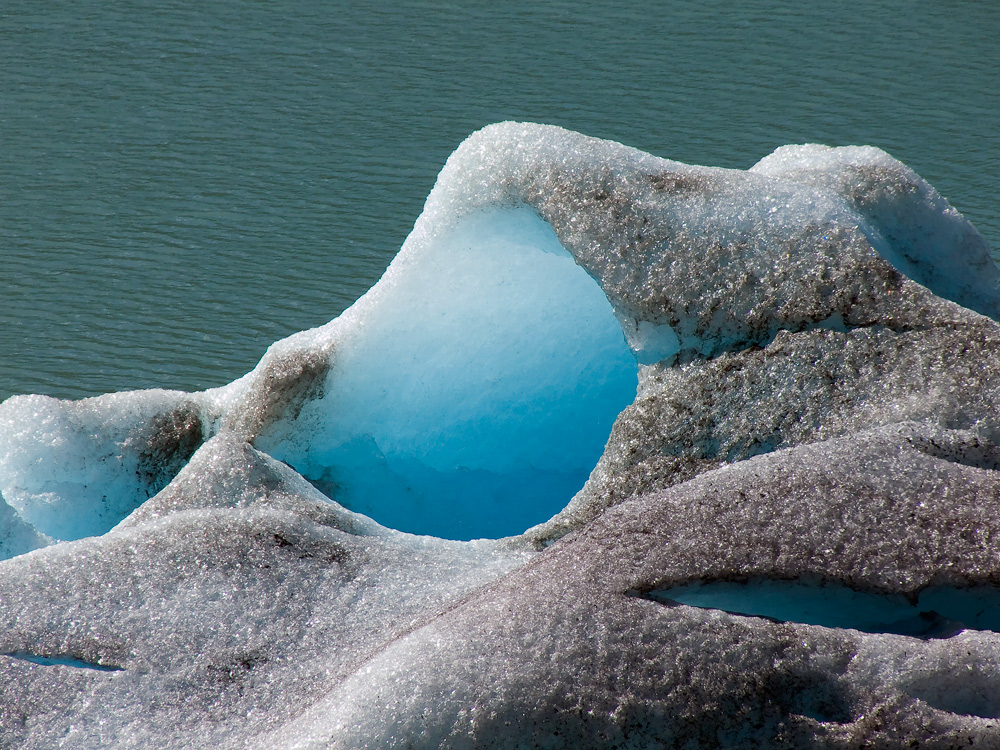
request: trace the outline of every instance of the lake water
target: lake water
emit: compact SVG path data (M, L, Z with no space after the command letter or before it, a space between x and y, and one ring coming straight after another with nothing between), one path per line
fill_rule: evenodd
M0 10L0 397L31 391L69 398L143 387L198 389L224 384L252 368L271 341L334 318L378 278L408 233L443 162L467 134L491 122L514 119L556 124L686 162L744 169L784 143L874 144L909 164L973 221L994 248L1000 248L1000 127L1000 3L891 1L882 3L686 2L597 4L593 2L506 3L257 1L45 2L6 0Z

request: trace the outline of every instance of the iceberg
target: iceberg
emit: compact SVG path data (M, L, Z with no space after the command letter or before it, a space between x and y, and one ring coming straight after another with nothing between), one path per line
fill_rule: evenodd
M158 390L110 394L77 401L17 395L0 406L0 745L13 748L440 748L1000 746L1000 274L976 229L915 172L875 147L785 146L745 171L686 165L551 126L503 122L472 134L448 160L411 233L381 280L338 319L273 344L255 369L233 383L198 393Z

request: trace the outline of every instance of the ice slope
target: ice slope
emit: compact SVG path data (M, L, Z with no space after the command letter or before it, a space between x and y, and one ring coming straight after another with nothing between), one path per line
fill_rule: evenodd
M931 584L954 586L997 579L996 552L977 535L996 538L997 474L927 456L910 445L911 431L871 430L848 438L780 451L712 471L675 488L625 502L576 534L565 538L522 568L378 654L306 712L257 740L253 747L336 748L417 747L698 748L995 747L1000 739L1000 658L998 633L968 630L949 638L928 639L772 620L659 601L649 593L694 580L832 580L862 592L907 595ZM928 527L949 528L952 533L928 534Z
M0 404L0 510L9 558L0 565L0 745L13 748L758 747L1000 747L1000 546L1000 475L998 274L974 228L913 172L875 148L784 147L747 172L688 166L549 126L505 123L476 132L450 157L408 240L380 283L335 322L274 344L254 371L230 385L202 393L148 391L66 402L30 395Z
M71 539L104 533L169 482L202 442L206 431L205 422L194 400L181 392L151 391L119 393L73 402L37 395L10 398L0 406L0 442L2 446L0 492L22 520L53 539Z

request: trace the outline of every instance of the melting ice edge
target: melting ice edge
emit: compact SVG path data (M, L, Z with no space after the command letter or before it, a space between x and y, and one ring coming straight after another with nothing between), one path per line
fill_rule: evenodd
M746 171L689 166L549 126L503 122L473 134L449 159L408 239L381 281L337 320L273 344L255 370L227 386L199 393L153 390L72 401L19 395L0 406L0 727L6 747L567 747L719 747L1000 746L1000 597L999 372L1000 276L978 232L918 175L877 148L786 145ZM925 631L914 624L927 603L942 618Z

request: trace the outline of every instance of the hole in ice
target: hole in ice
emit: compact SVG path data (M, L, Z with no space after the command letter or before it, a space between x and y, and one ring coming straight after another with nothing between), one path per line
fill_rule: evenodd
M103 671L123 671L122 667L110 665L105 665L91 662L64 655L46 657L22 652L16 652L3 655L45 666L66 666Z
M433 239L417 253L401 254L382 280L345 315L344 324L354 328L339 341L324 396L305 405L291 430L258 439L258 446L292 466L338 502L395 529L453 539L495 538L519 533L557 513L582 486L600 456L615 418L635 397L638 366L605 294L558 240L552 228L533 211L525 207L485 211L462 218L452 230Z
M870 633L889 633L921 638L947 638L965 629L1000 631L1000 590L990 585L964 588L930 587L920 593L914 604L901 595L888 595L857 591L839 583L812 583L799 581L758 579L747 582L694 582L648 592L637 596L670 605L680 604L723 611L733 614L764 617L779 622L794 622L834 628L848 628Z

